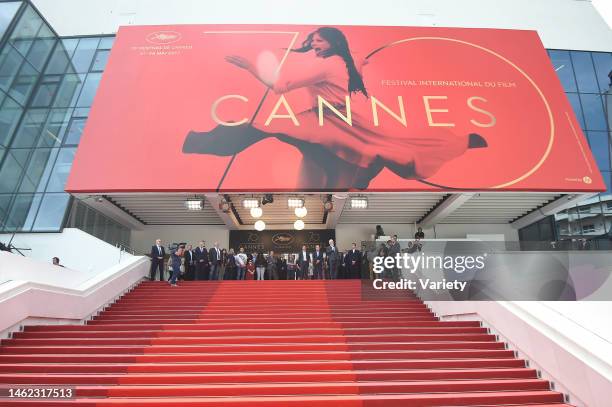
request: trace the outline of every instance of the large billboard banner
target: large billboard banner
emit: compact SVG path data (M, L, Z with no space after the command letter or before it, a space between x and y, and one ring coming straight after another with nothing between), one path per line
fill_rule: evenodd
M588 192L605 189L588 145L543 47L535 31L478 29L348 26L181 25L177 26L133 26L120 28L87 123L66 188L69 192L210 191L432 191L475 190Z

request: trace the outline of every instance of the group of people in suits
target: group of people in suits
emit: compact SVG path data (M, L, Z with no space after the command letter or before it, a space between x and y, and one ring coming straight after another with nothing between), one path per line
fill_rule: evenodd
M318 244L313 251L308 251L307 246L303 246L301 252L287 257L276 255L272 250L265 256L263 252L255 253L246 253L242 246L236 254L233 249L228 250L219 248L217 241L212 248L207 249L204 241L200 241L195 249L190 245L183 243L172 246L168 262L169 282L174 285L177 279L192 280L295 279L318 279L361 278L362 254L354 242L352 248L344 253L338 250L333 239L329 239L329 246L323 249ZM162 244L161 239L157 239L151 249L151 268L150 279L154 281L159 272L159 281L164 280L164 261L166 257L166 249Z
M294 266L294 279L338 279L340 268L344 271L343 278L361 278L362 256L361 251L357 249L356 243L352 243L352 248L344 253L338 250L333 239L329 239L329 245L323 251L319 245L315 245L315 251L309 252L305 244L296 259L290 260L290 264Z
M215 242L213 248L207 249L204 241L200 241L198 246L194 249L192 245L188 245L184 243L180 244L175 248L170 251L170 255L168 263L171 279L174 272L178 273L177 278L181 278L187 280L219 280L220 274L227 262L227 253L225 249L219 249L219 242ZM161 239L157 239L150 252L151 261L151 268L150 279L154 281L159 270L159 280L162 281L164 277L164 260L166 257L166 250L162 244ZM181 249L179 262L174 257L178 249Z

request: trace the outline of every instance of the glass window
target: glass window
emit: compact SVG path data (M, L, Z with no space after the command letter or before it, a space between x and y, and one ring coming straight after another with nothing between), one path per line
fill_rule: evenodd
M549 55L554 68L566 92L576 92L577 88L572 66L572 62L568 51L556 50L550 50Z
M29 50L43 23L41 18L31 6L28 6L24 14L20 17L16 27L11 34L9 41L23 56L27 55Z
M89 114L90 108L88 107L86 108L75 108L74 111L73 117L86 118L90 115Z
M46 107L50 106L59 87L61 76L57 75L48 75L42 80L37 89L34 97L31 103L32 107Z
M50 177L51 172L55 162L60 149L58 148L49 149L51 152L43 171L41 178L41 182L39 182L35 192L44 192L46 186Z
M45 74L62 74L70 72L68 65L70 58L62 42L58 42L49 61L45 70Z
M96 92L102 75L102 73L91 73L87 75L87 76L77 103L77 107L89 107L91 106Z
M10 24L21 4L20 0L15 2L6 2L0 3L0 39L3 35Z
M73 118L70 123L66 139L64 144L71 145L78 145L87 119L85 118Z
M4 99L0 104L0 144L6 146L10 144L13 133L22 114L23 110L18 104L9 97L5 97L4 93L0 92L0 97Z
M65 134L70 118L72 110L70 109L52 109L48 117L41 136L38 141L37 147L52 147L60 145Z
M0 88L6 92L9 90L24 60L24 58L11 46L7 44L0 53Z
M33 147L37 142L42 131L43 125L47 119L48 109L29 109L27 112L25 117L20 126L12 143L11 147L20 148Z
M70 148L62 148L58 156L47 186L47 192L63 192L74 158L77 149L72 147Z
M26 163L31 150L23 149L16 150L8 150L0 171L0 193L11 193L15 190L21 179L21 177L26 167Z
M87 208L84 227L83 228L84 231L92 235L94 235L94 227L96 223L96 212L91 209L92 208Z
M582 233L594 233L595 231L595 225L593 224L586 224L582 226Z
M40 74L26 61L24 61L21 66L8 92L8 94L23 106L26 102L35 85L36 82Z
M47 180L42 178L44 170L48 166L52 166L55 154L52 155L52 149L42 148L40 149L34 149L28 163L27 168L23 175L23 179L19 188L19 192L24 193L35 192L35 191L44 189L44 185Z
M110 37L104 37L100 38L100 43L99 41L98 49L106 50L110 50L114 44L115 38L114 36Z
M70 196L65 193L55 193L51 194L45 194L42 200L33 229L35 231L57 231L61 229L63 220L65 216L69 201Z
M38 36L34 41L28 53L26 58L34 68L40 72L42 72L48 56L51 52L56 41L52 33L46 25L43 25Z
M57 95L54 105L56 107L70 107L75 105L80 91L82 86L85 79L85 74L66 74L64 76Z
M64 38L66 39L61 39L61 41L66 51L66 52L70 58L72 57L76 48L78 44L79 40L78 38Z
M606 193L612 193L611 178L611 173L608 171L601 171L602 176L604 180L605 185L607 189Z
M77 201L76 209L73 211L74 217L73 222L73 226L77 228L82 229L84 228L86 214L87 212L87 207L83 204L82 203Z
M591 150L599 168L605 170L610 170L610 146L607 132L603 132L589 131L587 135L591 149Z
M81 73L88 72L91 65L92 60L95 54L99 40L98 38L84 38L80 39L77 47L72 57L72 62L76 73Z
M579 51L572 51L571 54L579 92L592 93L599 93L599 87L597 81L591 56L589 52Z
M585 119L585 125L587 130L596 130L607 131L607 125L602 103L602 97L598 94L579 94Z
M6 219L6 230L13 231L30 231L43 194L20 194L15 196L13 203L8 216Z
M569 100L571 105L578 120L582 129L585 129L585 124L583 115L582 108L578 94L574 93L567 93L568 100Z
M93 63L91 67L91 71L103 71L107 63L110 52L109 50L98 50L95 55Z
M607 92L610 87L610 82L611 80L608 76L612 69L612 53L600 52L593 52L592 55L596 73L597 79L599 86L599 91L603 93Z
M0 230L4 229L5 225L4 221L7 215L9 208L13 195L9 194L0 194Z

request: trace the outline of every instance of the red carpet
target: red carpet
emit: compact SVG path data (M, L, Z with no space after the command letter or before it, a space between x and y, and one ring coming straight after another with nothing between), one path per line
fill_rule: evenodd
M55 406L66 405L101 406L108 405L151 406L345 407L442 406L566 406L560 393L550 390L549 382L537 378L537 374L477 322L439 322L420 300L403 292L381 297L354 280L333 281L262 281L186 282L176 289L163 282L144 282L86 325L31 326L2 342L0 349L0 383L12 385L74 385L77 398L69 400L18 400L19 405ZM5 399L0 404L9 404L11 400Z

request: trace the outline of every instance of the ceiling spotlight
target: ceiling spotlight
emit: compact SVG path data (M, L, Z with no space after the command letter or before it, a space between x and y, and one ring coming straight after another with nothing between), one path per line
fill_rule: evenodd
M299 208L304 206L304 199L300 198L288 198L288 207L291 208Z
M353 197L355 198L351 198L351 209L367 209L368 207L368 199L365 197Z
M294 227L296 230L300 230L304 229L305 224L304 223L301 219L299 219L294 222Z
M194 211L198 211L203 209L203 200L199 198L194 198L190 199L185 200L185 206L187 210Z
M254 226L257 231L262 231L264 230L266 225L264 224L266 223L261 220L259 220L255 222Z
M263 212L262 208L260 207L250 208L250 215L254 218L258 218L262 216Z
M101 203L104 201L103 197L101 196L97 196L95 199L96 202Z
M323 205L324 211L329 212L333 211L334 206L331 195L328 195L326 200Z
M269 203L273 203L274 202L274 198L272 194L265 194L262 200L262 205L265 205Z
M259 200L255 198L245 198L247 199L243 199L242 204L244 208L248 209L252 208L259 207Z
M306 216L308 211L306 207L302 206L303 207L296 207L294 211L296 216L300 218L302 218Z

